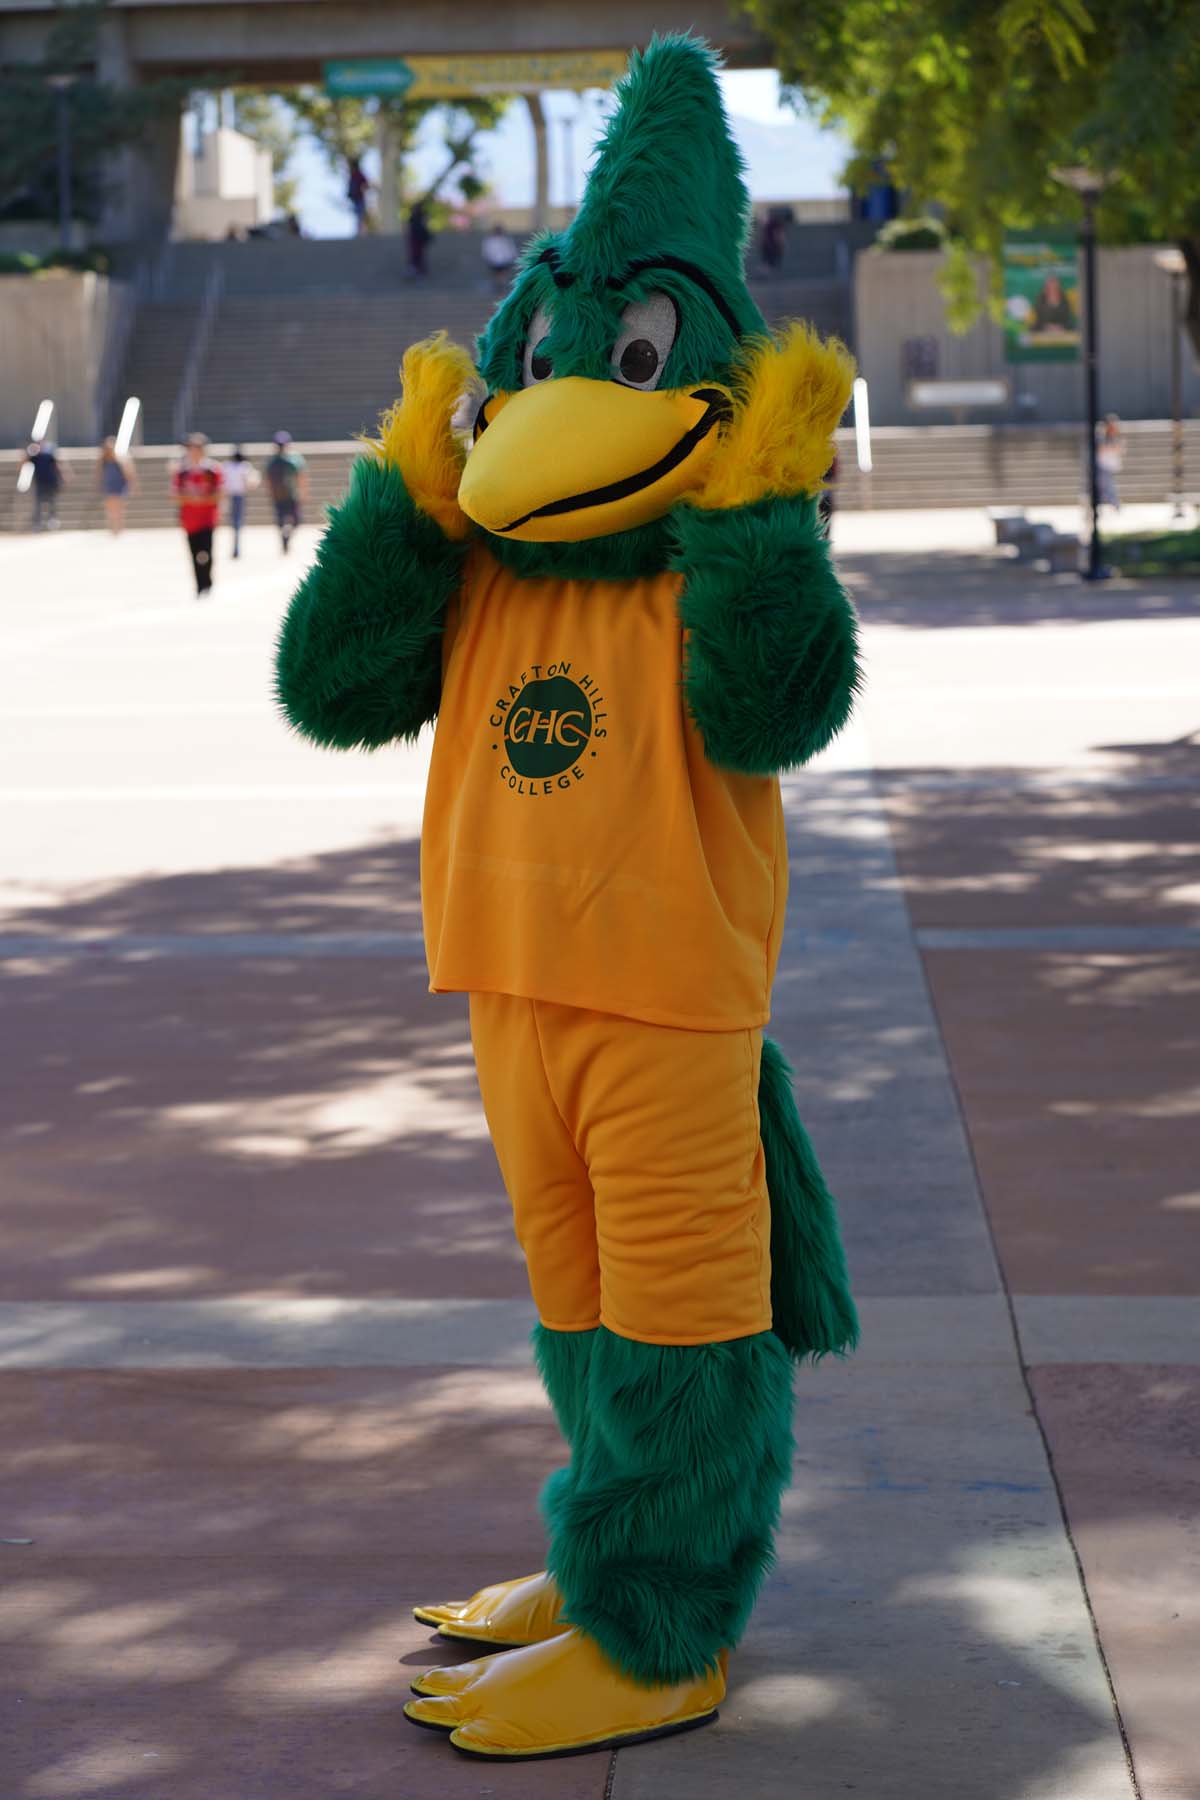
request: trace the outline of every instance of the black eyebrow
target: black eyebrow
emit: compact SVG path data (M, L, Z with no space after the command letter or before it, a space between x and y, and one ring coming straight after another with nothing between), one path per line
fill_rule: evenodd
M745 333L731 305L702 268L684 259L665 254L640 260L630 265L621 277L610 277L606 285L613 289L619 289L639 274L658 268L666 269L683 275L702 289L709 297L736 338L741 339Z
M563 290L573 285L576 279L574 275L560 271L558 253L553 247L549 247L540 254L536 260L538 264L545 264L550 267L556 286Z
M740 340L746 334L731 305L703 269L687 260L666 254L639 260L628 267L622 276L607 278L606 287L618 291L639 274L655 269L667 269L683 275L703 290L714 304L734 336ZM574 285L576 276L560 270L558 251L548 246L536 260L550 268L557 288L564 289Z

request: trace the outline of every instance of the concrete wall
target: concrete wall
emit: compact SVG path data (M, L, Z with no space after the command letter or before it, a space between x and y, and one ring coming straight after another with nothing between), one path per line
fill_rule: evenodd
M970 332L959 337L948 328L938 277L944 258L937 252L888 253L871 251L857 256L855 266L856 351L869 385L872 422L881 425L950 422L950 414L911 409L905 396L904 341L920 337L936 340L939 378L1005 377L1012 381L1013 405L967 415L967 423L1022 419L1047 422L1080 420L1085 412L1083 364L1006 364L1002 328L985 314ZM1154 266L1152 245L1099 252L1100 407L1130 419L1170 416L1171 282ZM1183 345L1185 414L1200 411L1200 373L1186 339ZM1015 397L1028 395L1034 404L1019 408Z
M270 153L240 132L223 127L204 134L199 155L195 152L186 119L181 122L172 232L179 239L224 239L231 225L246 228L266 223L275 216L274 185Z
M56 407L51 435L57 443L88 445L95 441L95 392L111 307L123 299L121 285L91 273L87 274L0 278L0 367L5 371L0 390L0 441L19 445L27 439L38 405L43 398L53 398Z

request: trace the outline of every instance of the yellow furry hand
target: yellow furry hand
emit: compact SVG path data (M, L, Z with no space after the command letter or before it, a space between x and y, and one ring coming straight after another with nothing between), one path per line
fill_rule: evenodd
M415 505L432 518L449 538L460 539L473 528L456 501L466 453L464 444L452 433L452 418L464 393L478 382L470 354L440 333L409 348L402 361L402 399L382 417L379 437L370 447L387 463L397 468Z
M696 488L683 496L686 502L703 509L725 509L743 506L768 497L818 493L835 456L832 434L848 403L855 372L853 358L838 340L821 341L810 327L794 322L778 336L752 341L733 381L733 413Z

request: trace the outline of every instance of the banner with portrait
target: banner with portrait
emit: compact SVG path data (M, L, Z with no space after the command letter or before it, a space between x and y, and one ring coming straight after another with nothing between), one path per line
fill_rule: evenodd
M1013 233L1005 241L1003 256L1003 280L1005 357L1008 362L1070 362L1079 358L1081 339L1081 302L1076 243L1069 234Z

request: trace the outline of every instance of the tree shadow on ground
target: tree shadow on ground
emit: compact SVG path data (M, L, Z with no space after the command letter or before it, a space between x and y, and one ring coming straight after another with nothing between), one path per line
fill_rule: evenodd
M35 1542L9 1546L3 1631L19 1648L19 1679L7 1685L11 1781L18 1800L231 1800L278 1791L293 1800L396 1793L602 1800L610 1759L480 1773L399 1717L411 1669L465 1654L431 1644L406 1607L537 1567L544 1553L533 1498L562 1449L530 1371L407 1369L9 1372L0 1391L17 1486L4 1534ZM404 841L269 867L116 884L10 920L8 932L99 934L104 948L28 948L11 964L6 1000L5 1260L14 1297L192 1297L221 1292L523 1296L525 1281L479 1112L462 1003L428 998L419 955L321 953L326 934L410 931L416 919L416 845ZM1124 1763L1099 1677L1080 1689L1079 1665L1094 1654L1044 1461L1012 1366L963 1366L950 1345L944 1369L821 1368L800 1379L797 1482L787 1501L778 1568L748 1634L718 1734L621 1753L616 1792L687 1790L689 1757L726 1766L715 1790L833 1800L853 1787L877 1800L966 1791L976 1800L1065 1791L1107 1796ZM895 1028L880 980L900 936L871 948L875 899L899 907L889 850L874 838L871 780L855 772L814 777L804 815L793 819L798 920L844 959L824 982L801 948L789 973L802 1089L825 1094L818 1147L848 1180L851 1260L862 1261L866 1210L876 1213L875 1292L934 1294L962 1287L907 1287L897 1192L928 1213L933 1184L902 1177L929 1138L926 1114L877 1111L939 1048ZM1104 1070L1129 1070L1154 1011L1121 958L1022 958L1023 985L977 957L952 984L977 1004L998 1080L1038 1043L1037 1078L1004 1128L1011 1184L1035 1184L1061 1153L1040 1134L1082 1107L1111 1107ZM1066 905L1055 844L1087 819L1063 803L1009 840L1025 904ZM1123 1119L1124 1153L1156 1176L1174 1077L1150 1066ZM276 935L271 955L161 955L145 942L158 933ZM951 849L970 822L934 790L903 826ZM1146 1198L1122 1180L1123 1252ZM1163 965L1161 992L1186 1005L1177 967ZM842 858L837 907L821 911L821 892ZM975 1208L956 1164L953 1206ZM944 924L953 888L945 886L928 916ZM848 912L845 857L860 874ZM1136 1531L1144 1516L1132 1498L1122 1525ZM1123 919L1126 896L1094 890ZM1063 1042L1096 1050L1085 1067ZM1168 1031L1182 1056L1189 1028Z
M468 1657L412 1622L408 1607L538 1567L544 1553L533 1497L562 1450L532 1373L432 1369L9 1374L0 1392L18 1482L5 1527L36 1542L11 1550L0 1636L19 1648L19 1670L5 1685L7 1791L17 1800L213 1800L214 1796L446 1795L602 1800L609 1757L510 1770L463 1765L436 1735L412 1730L399 1712L415 1669ZM879 1800L967 1792L976 1800L1055 1792L1114 1795L1102 1772L1125 1769L1098 1668L1078 1679L1094 1652L1047 1470L1013 1369L987 1366L916 1370L848 1365L801 1375L795 1483L786 1500L778 1563L734 1665L730 1698L712 1735L622 1752L616 1791L703 1792L686 1771L707 1767L709 1792L748 1786L758 1800L804 1794L830 1800L852 1788Z
M452 1261L457 1294L473 1297L525 1294L524 1268L480 1111L464 1001L458 996L431 998L420 942L404 938L418 922L416 842L404 841L278 866L128 881L9 918L6 990L5 1081L0 1103L7 1187L3 1293L81 1298L193 1297L232 1290L284 1294L446 1294ZM363 932L399 933L397 953L321 949L324 935ZM265 940L262 954L221 950L224 934ZM184 955L155 948L162 932L197 940Z
M1190 1223L1196 1131L1195 1072L1200 1049L1196 951L1155 940L1162 927L1194 931L1200 921L1200 740L1194 732L1173 742L1101 746L1120 761L1104 782L1007 769L980 769L960 788L936 770L890 769L877 776L910 917L919 931L1029 931L1028 947L934 941L923 953L939 1023L970 1125L972 1150L1009 1281L1018 1292L1180 1293L1200 1288ZM1079 1236L1079 1208L1046 1203L1063 1190L1086 1195L1087 1233ZM1069 935L1058 944L1036 941L1039 930ZM1147 934L1141 944L1123 937L1131 929ZM1080 929L1089 934L1072 947L1069 933Z

